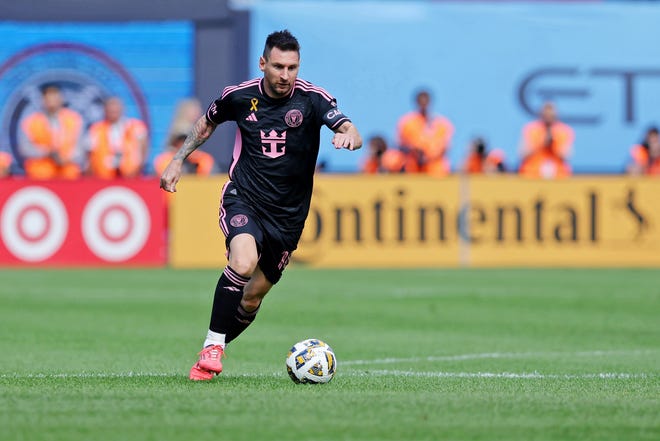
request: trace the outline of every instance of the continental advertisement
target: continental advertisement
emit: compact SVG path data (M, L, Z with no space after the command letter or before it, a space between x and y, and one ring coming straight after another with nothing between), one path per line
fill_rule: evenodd
M311 209L299 247L293 255L292 262L313 267L348 267L352 268L545 266L566 267L660 267L660 206L656 197L660 192L660 180L622 177L577 177L567 180L550 181L523 179L516 176L431 178L420 176L355 176L321 175L316 180ZM186 177L179 185L179 190L170 201L170 263L176 267L223 267L226 261L224 239L218 225L218 211L222 178L202 179Z

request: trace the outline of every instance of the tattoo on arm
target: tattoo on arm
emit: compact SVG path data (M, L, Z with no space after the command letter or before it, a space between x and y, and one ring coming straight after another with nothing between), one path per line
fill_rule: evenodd
M180 149L176 153L173 159L183 160L206 141L212 134L216 127L217 126L207 121L205 114L197 120Z

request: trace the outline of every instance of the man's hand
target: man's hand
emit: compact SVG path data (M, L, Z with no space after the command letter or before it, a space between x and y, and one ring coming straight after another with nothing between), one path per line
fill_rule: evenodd
M333 137L332 142L336 149L345 148L349 150L356 150L362 147L362 138L354 125L349 122L345 122L338 128Z
M164 170L160 180L160 188L166 191L171 193L176 192L176 186L182 174L182 170L183 160L177 159L173 159Z
M349 150L355 150L360 148L360 146L356 146L357 143L355 137L350 135L346 133L337 133L333 136L332 143L337 149L345 148Z
M216 125L208 121L203 114L196 122L183 144L176 153L171 161L166 168L161 176L160 187L166 191L171 193L176 192L176 186L182 174L183 164L184 160L196 149L206 141L211 135L215 129Z

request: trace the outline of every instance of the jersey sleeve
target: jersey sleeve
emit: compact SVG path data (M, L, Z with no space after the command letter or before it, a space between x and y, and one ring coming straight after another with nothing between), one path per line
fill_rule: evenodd
M331 97L327 99L321 96L319 99L320 105L320 111L322 123L332 130L336 130L345 122L349 122L351 121L337 106L336 98Z
M232 103L232 95L223 93L222 96L213 101L209 106L206 112L206 119L210 122L217 125L226 121L235 120Z

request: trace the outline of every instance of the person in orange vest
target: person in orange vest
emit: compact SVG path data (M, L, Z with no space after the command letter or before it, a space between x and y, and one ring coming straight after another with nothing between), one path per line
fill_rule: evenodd
M499 149L495 149L488 151L486 143L483 138L474 138L470 144L469 149L469 153L462 167L462 172L468 174L488 174L501 173L506 171L504 163L504 152Z
M83 120L79 113L65 107L63 98L59 87L52 85L47 85L42 90L43 111L38 111L29 115L22 121L19 148L21 155L25 158L23 166L27 177L35 179L51 179L55 178L74 179L80 176L81 145L80 144L83 127Z
M627 170L629 174L638 175L660 175L660 134L658 128L654 127L650 127L646 133L643 141L639 144L633 145L630 151L632 161Z
M0 178L1 178L9 176L10 172L10 167L12 163L12 156L8 153L0 151Z
M416 160L399 149L388 147L387 142L382 136L375 135L371 137L368 142L368 155L361 165L361 171L366 174L391 173L395 173L418 172L419 170Z
M452 123L444 116L431 114L431 96L428 91L422 90L416 94L416 100L417 110L407 113L400 118L397 125L398 141L401 150L417 163L416 170L410 167L408 171L419 171L434 176L447 176L450 171L450 164L446 156L454 130Z
M523 127L521 152L522 160L519 172L522 176L537 178L561 178L570 176L572 171L567 159L571 153L574 139L574 132L572 128L558 119L555 105L549 101L543 105L538 119L528 123Z
M217 172L214 157L208 153L198 150L196 150L187 157L183 163L183 174L195 174L199 176L207 176L213 173ZM180 149L187 137L186 134L181 133L172 135L169 147L155 158L154 163L154 168L157 174L161 175L176 153Z
M118 97L110 97L104 101L104 119L95 123L90 127L87 140L88 162L88 175L104 179L110 179L121 177L131 178L141 174L144 164L147 152L148 135L146 125L139 119L124 117L124 104Z

